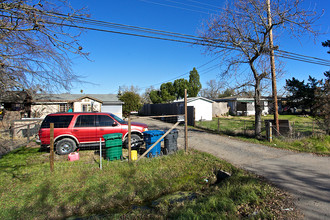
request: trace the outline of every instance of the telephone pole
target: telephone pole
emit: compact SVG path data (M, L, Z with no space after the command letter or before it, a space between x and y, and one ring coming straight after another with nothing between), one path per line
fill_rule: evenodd
M273 43L272 24L271 14L270 5L270 0L266 0L267 6L267 10L268 24L270 29L269 32L269 41L270 61L271 65L272 83L272 92L274 108L274 118L276 129L276 134L279 135L279 127L278 110L277 91L276 80L275 61L274 56Z

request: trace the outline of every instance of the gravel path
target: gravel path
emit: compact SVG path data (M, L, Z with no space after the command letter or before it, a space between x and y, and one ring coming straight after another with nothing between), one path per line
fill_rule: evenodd
M297 205L303 212L306 219L330 219L330 157L322 157L310 154L300 153L277 149L257 144L248 143L232 139L233 138L208 133L194 129L189 129L188 134L188 141L189 147L210 153L235 165L258 175L263 176L279 187L291 193L297 200ZM133 120L148 124L150 130L155 129L163 130L173 125L156 120L143 118ZM178 127L179 133L178 144L181 149L184 145L184 134L183 127Z

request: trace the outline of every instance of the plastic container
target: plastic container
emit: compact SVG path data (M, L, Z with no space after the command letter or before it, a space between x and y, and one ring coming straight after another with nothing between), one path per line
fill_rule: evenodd
M177 129L173 129L169 134L164 137L164 154L169 154L177 151L178 149L177 145L178 131Z
M137 154L137 150L132 150L131 153L131 158L134 162L135 159L136 161L138 157Z
M105 144L106 150L105 155L107 160L113 161L114 160L118 160L122 159L122 133L112 133L114 134L109 134L103 135L103 137L105 140Z
M144 136L144 140L146 144L146 149L148 150L152 145L158 141L160 137L164 134L164 132L159 130L151 130L143 132ZM163 141L163 139L158 143L151 149L147 155L147 157L154 157L158 156L162 154L161 147L161 141Z
M73 152L68 155L68 160L71 161L75 161L80 159L79 154L78 152Z
M103 137L105 140L105 146L108 147L113 147L113 146L115 147L121 145L122 145L122 133L114 133L112 134L107 134L103 135Z
M111 161L116 160L121 160L122 158L122 146L117 146L119 147L112 147L106 148L106 159Z

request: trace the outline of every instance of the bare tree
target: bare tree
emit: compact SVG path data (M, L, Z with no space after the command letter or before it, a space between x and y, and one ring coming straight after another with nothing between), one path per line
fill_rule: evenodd
M76 54L87 57L87 54L82 51L82 47L78 42L78 38L82 31L73 27L77 18L82 18L86 15L83 9L79 10L73 9L68 0L2 0L0 4L0 88L2 91L7 90L19 90L39 87L45 90L70 89L73 81L79 81L78 77L73 71L71 67L70 54Z
M200 35L203 39L203 43L208 44L208 51L222 55L222 59L226 66L223 75L230 75L236 73L240 66L248 66L251 70L246 77L246 81L241 84L254 87L255 111L255 134L257 138L261 138L261 115L262 111L261 92L262 81L267 78L270 78L270 69L268 53L269 53L269 46L268 38L270 30L280 30L277 33L283 32L283 30L288 30L289 34L298 37L307 32L313 34L318 34L312 30L312 25L318 17L314 11L301 8L301 0L273 0L271 5L272 25L268 26L267 13L267 5L265 0L237 0L230 1L220 13L211 17Z
M214 80L216 79L213 79L206 82L207 87L206 88L201 90L200 93L201 96L204 97L211 99L213 99L218 98L225 85L225 82Z

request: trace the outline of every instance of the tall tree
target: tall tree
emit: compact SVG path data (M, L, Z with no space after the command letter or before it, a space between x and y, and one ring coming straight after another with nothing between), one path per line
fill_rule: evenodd
M328 71L324 73L325 78L326 77L324 81L323 80L319 81L320 85L316 90L316 99L314 107L315 109L318 113L316 118L318 123L322 129L323 128L325 130L327 135L330 135L330 71ZM325 47L329 47L330 49L330 40L326 40L328 41L322 42L322 46ZM326 53L330 54L330 50Z
M128 116L130 112L135 111L139 111L142 106L141 99L141 97L137 93L129 91L125 91L119 98L120 100L124 102L123 107L123 114L124 116Z
M73 81L79 81L78 76L72 71L71 67L70 54L78 54L83 56L87 55L78 41L81 30L68 27L76 24L76 17L82 18L86 16L84 10L76 10L72 8L68 0L2 0L0 6L0 90L28 89L32 87L40 86L45 90L49 90L54 88L70 90Z
M176 96L175 95L175 89L172 83L173 82L166 82L168 83L163 83L160 87L160 93L162 100L162 102L169 102L175 100Z
M196 97L200 91L202 87L201 83L200 82L200 77L198 73L198 72L195 67L194 67L192 71L190 71L189 78L189 87L187 92L189 97Z
M175 89L176 99L184 98L185 93L185 89L189 90L188 89L189 87L189 83L186 79L180 78L182 79L178 79L174 81L174 85L173 83Z
M218 98L221 93L221 91L224 87L224 82L218 81L214 79L213 79L206 82L206 88L202 89L201 92L201 96L204 97L211 99L214 99Z
M237 0L229 2L223 10L218 15L211 17L201 35L205 44L209 45L207 50L222 55L222 59L227 67L223 75L233 74L239 66L248 65L251 71L252 80L251 82L254 87L255 112L255 134L257 138L261 138L261 116L262 112L261 91L261 83L265 78L269 78L270 71L268 55L269 47L269 31L288 29L291 35L299 37L299 34L309 33L316 34L311 27L316 18L314 11L309 11L301 8L301 0L272 0L271 11L272 26L269 26L267 20L267 5L265 0Z
M311 114L314 114L314 106L316 101L315 98L315 93L319 83L316 79L310 76L309 75L308 83L305 83L303 79L303 81L299 81L298 79L294 78L286 80L286 85L285 87L289 94L287 97L288 99L288 103L291 107L295 107L299 108L300 107L305 110L308 109L310 110Z
M162 103L162 97L161 99L160 91L158 90L152 90L149 95L150 99L151 100L153 104L157 104Z

